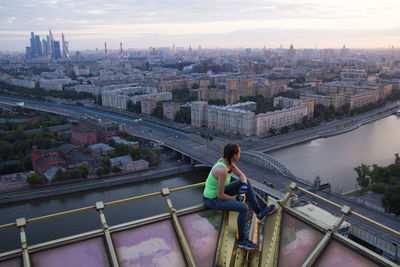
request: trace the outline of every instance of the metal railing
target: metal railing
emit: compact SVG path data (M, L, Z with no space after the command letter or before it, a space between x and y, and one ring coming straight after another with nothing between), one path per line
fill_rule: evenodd
M241 157L246 160L257 165L271 169L279 173L284 176L296 181L297 177L284 165L283 164L272 157L264 153L256 151L244 151L241 153Z
M196 266L192 254L188 245L177 216L204 209L204 205L199 205L177 211L175 210L168 194L180 191L205 186L204 182L170 189L164 187L161 191L104 203L98 202L94 205L71 210L43 216L28 219L22 218L16 219L16 222L0 225L0 230L10 229L8 228L18 227L20 231L21 244L21 248L1 253L0 254L0 261L6 260L18 256L22 256L23 265L28 267L31 266L30 257L29 253L49 248L74 242L92 237L100 236L104 236L106 246L112 266L119 266L113 242L110 233L116 231L118 231L132 227L171 218L177 237L181 244L182 251L189 266ZM99 212L102 229L98 229L83 233L54 240L28 246L26 237L25 228L28 224L57 218L69 215L92 211L93 209ZM103 212L104 208L153 197L161 196L166 198L169 213L160 214L146 219L140 219L135 221L112 226L108 226L105 215Z
M350 226L350 233L356 237L380 249L386 253L386 254L390 255L396 259L398 258L397 244L384 240L354 225ZM371 225L387 232L392 235L396 238L400 238L400 232L390 228L384 225L370 219L350 209L346 216L353 216ZM319 196L303 188L298 187L296 183L292 183L290 187L291 187L293 192L300 191L327 204L341 210L343 207L329 200Z
M0 261L22 255L24 266L30 266L29 253L60 245L67 244L92 237L99 236L103 236L106 241L106 246L113 266L119 266L110 233L115 231L119 231L137 226L170 218L173 223L187 262L189 266L195 266L191 252L179 222L177 216L204 209L204 205L200 205L176 211L173 207L168 194L186 190L205 186L205 182L195 184L169 189L164 187L161 191L104 203L99 201L94 205L71 210L43 216L28 219L22 218L17 219L16 222L0 225L0 230L16 227L20 228L21 248L6 252L0 254ZM91 211L95 210L99 212L102 229L95 230L38 244L28 246L26 241L25 230L26 225L31 223L48 220L69 215ZM112 226L107 225L105 214L103 212L104 208L158 196L166 197L169 213L160 214L152 217ZM344 206L339 205L329 200L319 196L293 183L288 188L288 192L284 193L251 179L255 191L262 197L271 196L279 200L282 206L286 204L289 198L297 191L299 191L331 206L343 211ZM375 236L354 225L351 228L351 234L371 244L396 258L397 248L396 244L391 243ZM389 233L395 237L400 239L400 233L397 231L385 226L349 209L344 216L353 216Z

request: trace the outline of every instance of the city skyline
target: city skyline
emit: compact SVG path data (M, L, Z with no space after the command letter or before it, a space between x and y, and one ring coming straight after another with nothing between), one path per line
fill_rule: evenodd
M302 1L237 1L183 1L179 0L164 2L158 0L145 2L117 0L112 2L96 1L95 7L87 1L48 0L35 3L24 1L0 3L0 51L24 51L29 44L29 36L32 31L44 38L50 28L54 30L56 39L60 39L63 32L69 41L70 51L103 48L106 41L109 49L118 49L121 41L125 49L132 48L145 49L150 46L156 47L177 45L181 47L228 48L248 47L255 48L277 48L281 46L288 49L291 43L296 49L307 48L340 48L344 45L349 48L377 48L400 47L400 22L395 15L400 6L400 2L392 0L377 1L318 1L314 0Z

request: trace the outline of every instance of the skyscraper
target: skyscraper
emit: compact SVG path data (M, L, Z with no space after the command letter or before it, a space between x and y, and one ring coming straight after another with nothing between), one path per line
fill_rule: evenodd
M46 36L47 42L47 49L48 47L47 54L48 58L51 58L51 52L52 54L51 50L51 46L50 37L49 35Z
M63 58L68 59L70 57L69 52L68 46L69 46L68 42L66 40L65 42L64 33L62 33L62 46Z
M43 52L43 56L48 56L50 53L49 43L45 40L47 39L42 39L42 46Z
M34 34L34 32L31 32L30 44L31 46L29 47L31 47L30 51L31 53L30 58L34 58L35 57L35 53L36 49L35 48L36 44Z
M40 42L40 37L39 35L35 35L35 47L36 49L35 54L36 58L38 56L43 56L42 49L41 40Z
M34 32L31 32L30 44L31 44L30 48L28 49L27 47L27 57L30 58L36 58L43 55L42 51L42 47L39 35L34 35Z
M50 28L49 30L49 35L50 43L49 41L50 46L51 58L54 59L55 59L55 50L54 43L55 41L54 36Z
M54 56L53 59L57 59L61 58L61 54L60 43L59 41L53 41L54 52Z

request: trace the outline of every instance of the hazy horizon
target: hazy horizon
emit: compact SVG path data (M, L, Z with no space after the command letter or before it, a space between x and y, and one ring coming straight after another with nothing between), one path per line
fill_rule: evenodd
M191 45L194 50L199 46L206 48L260 48L264 47L271 48L288 48L292 43L296 49L310 48L315 49L346 47L356 49L400 47L400 21L396 12L400 9L400 1L392 0L375 1L369 0L362 1L358 0L352 1L339 0L335 1L296 0L279 1L275 0L265 1L257 0L239 1L213 0L193 1L171 0L138 1L116 0L111 2L101 0L93 4L89 1L44 0L36 2L17 1L0 3L0 51L24 51L29 44L31 30L43 40L51 28L56 39L60 41L62 32L69 43L70 51L103 48L106 41L108 49L119 49L119 45L122 41L124 49L146 49L150 47L165 47L174 45L187 48Z

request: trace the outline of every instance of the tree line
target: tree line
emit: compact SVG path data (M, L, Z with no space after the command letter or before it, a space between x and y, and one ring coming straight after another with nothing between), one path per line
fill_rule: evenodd
M60 91L56 90L46 90L38 86L38 85L33 89L20 86L16 86L5 83L7 82L0 81L0 94L20 98L25 98L38 100L42 101L47 97L51 97L68 99L75 100L89 99L96 100L96 98L93 94L86 92L77 92L74 90L66 90L64 89Z
M361 193L370 190L374 192L383 194L382 203L386 210L397 215L400 215L400 158L399 153L395 153L395 162L386 166L378 166L376 163L371 166L366 164L362 164L353 169L357 172L357 182L361 189Z

